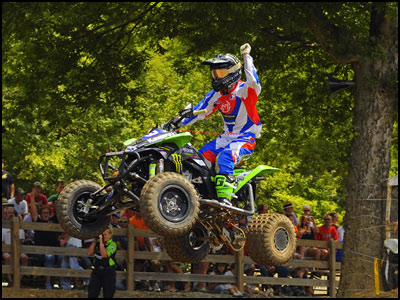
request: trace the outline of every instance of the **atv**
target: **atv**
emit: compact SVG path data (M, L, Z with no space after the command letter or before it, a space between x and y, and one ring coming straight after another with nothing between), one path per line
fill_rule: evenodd
M256 186L265 176L280 171L277 168L261 165L252 170L234 169L235 180L231 183L235 187L231 205L218 201L214 183L215 175L214 165L204 158L190 143L192 136L189 132L180 131L179 126L183 119L205 111L193 111L193 106L181 111L178 116L171 119L157 128L153 128L143 137L125 142L126 149L119 152L112 152L101 155L99 159L99 168L103 178L108 184L102 187L96 183L88 180L78 180L67 185L60 195L57 205L57 214L60 225L70 235L80 239L88 239L99 236L110 223L111 215L127 208L133 208L140 212L145 222L152 231L164 237L164 246L171 259L182 262L200 262L209 252L211 248L218 248L225 244L235 251L240 251L247 240L247 253L257 264L278 266L284 264L291 258L296 246L296 239L293 225L286 216L276 213L262 214L254 217L248 227L247 233L237 225L238 218L253 216L255 211ZM109 194L104 190L111 186L113 190Z

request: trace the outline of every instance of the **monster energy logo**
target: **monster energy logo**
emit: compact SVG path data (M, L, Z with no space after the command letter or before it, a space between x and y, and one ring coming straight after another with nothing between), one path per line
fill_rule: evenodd
M181 155L177 154L173 154L171 155L175 164L176 168L176 172L178 173L182 173L182 168L183 170Z

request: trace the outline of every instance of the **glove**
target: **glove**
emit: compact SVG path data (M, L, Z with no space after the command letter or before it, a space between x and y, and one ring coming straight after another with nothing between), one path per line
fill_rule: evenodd
M250 44L246 43L247 44L243 44L240 48L240 51L241 55L245 54L249 54L251 50L251 48Z

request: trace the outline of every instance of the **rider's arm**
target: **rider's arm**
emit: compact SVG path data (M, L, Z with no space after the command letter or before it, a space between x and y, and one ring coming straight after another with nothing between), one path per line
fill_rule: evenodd
M207 112L190 118L186 118L182 121L181 126L191 125L198 121L198 120L202 120L209 116L217 110L217 108L213 106L215 101L218 97L213 89L212 91L206 94L206 96L192 109L195 111L206 109L208 111Z
M244 70L246 77L246 84L249 88L253 88L256 92L258 96L259 95L261 91L261 87L258 76L256 70L256 69L253 63L253 59L249 54L245 54L244 56L243 54L244 66Z

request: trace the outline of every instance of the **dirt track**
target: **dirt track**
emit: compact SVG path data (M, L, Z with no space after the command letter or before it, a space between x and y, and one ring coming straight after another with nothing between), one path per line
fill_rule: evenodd
M87 291L81 290L66 291L55 289L50 291L41 289L29 289L25 288L21 289L7 288L2 288L2 298L87 298ZM166 292L141 292L137 291L133 292L121 291L117 291L114 298L200 298L221 298L232 297L227 295L218 295L207 293L201 293L197 292L189 293L178 292L174 293ZM389 292L382 292L379 296L372 292L357 293L355 298L398 298L398 291L393 291ZM251 298L260 298L260 296L251 295ZM287 298L285 297L272 297L275 298Z
M2 298L71 298L87 298L87 291L79 290L68 291L56 289L52 290L36 289L26 289L2 288ZM117 291L113 298L199 298L197 299L206 298L225 298L230 296L228 295L218 295L207 293L193 292L189 293L179 292L174 293L168 292L144 292L136 291L138 292ZM252 298L256 298L256 296L252 296ZM102 294L99 295L102 297Z

